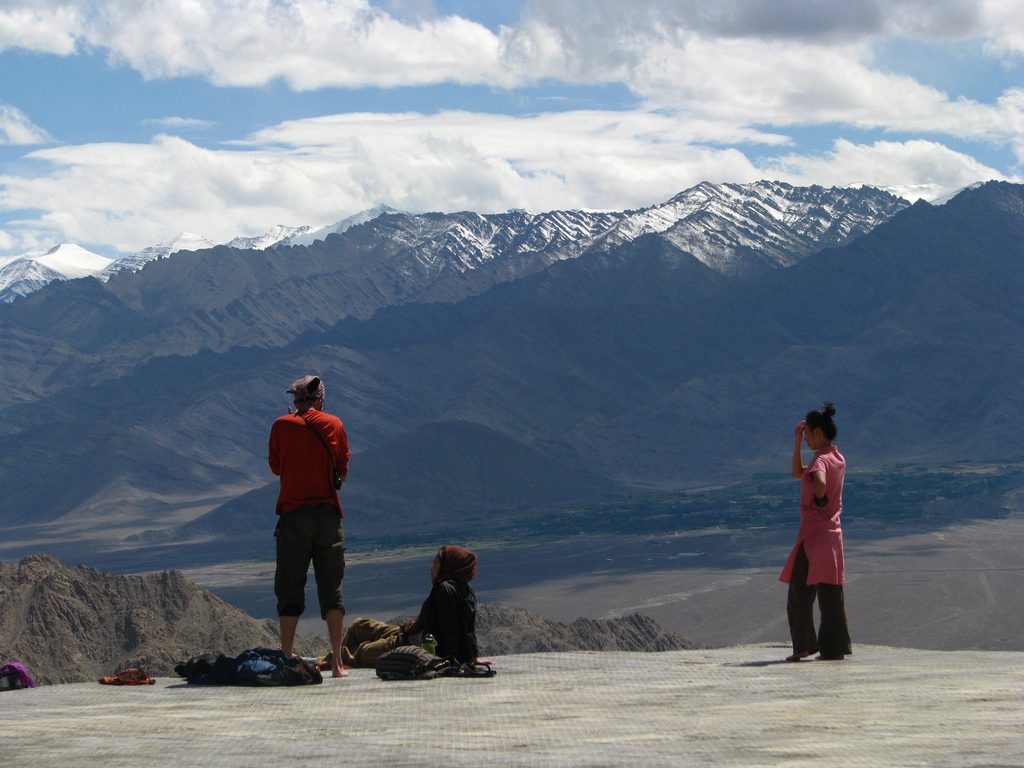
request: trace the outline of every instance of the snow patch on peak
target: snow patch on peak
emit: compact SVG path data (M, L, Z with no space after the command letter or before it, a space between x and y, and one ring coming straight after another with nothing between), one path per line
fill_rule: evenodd
M99 255L75 244L62 243L44 252L32 252L3 260L0 264L0 302L9 303L20 297L35 292L50 282L89 277L101 278L104 272L115 260Z
M164 245L168 249L168 255L180 251L190 251L201 250L215 247L217 244L203 236L195 233L186 232L182 232L169 243Z
M115 261L114 260L92 252L78 245L69 243L63 243L54 247L35 260L63 275L65 279L69 279L99 274Z
M330 225L317 228L307 227L305 232L294 234L281 239L276 245L287 246L309 245L317 241L325 240L330 234L341 234L358 225L370 222L386 214L405 213L385 205L381 204L352 215Z
M150 262L170 257L174 253L181 251L190 251L201 250L216 247L216 244L201 235L188 232L183 232L169 241L148 247L136 253L118 260L109 266L103 273L103 279L106 280L116 273L126 270L134 272L138 271Z
M658 234L720 273L732 274L789 266L823 247L838 245L872 228L910 203L877 188L820 187L796 187L781 181L759 181L746 184L715 184L704 182L682 192L666 202L642 210L628 212L622 221L610 231L604 241L610 246L629 241L646 234Z
M233 248L259 250L265 250L291 238L300 237L314 231L314 227L310 226L292 227L281 225L277 225L261 235L250 237L239 236L229 241L226 245Z
M982 187L987 182L979 181L930 200L929 202L933 205L939 206L944 205L949 202L963 192L976 189Z

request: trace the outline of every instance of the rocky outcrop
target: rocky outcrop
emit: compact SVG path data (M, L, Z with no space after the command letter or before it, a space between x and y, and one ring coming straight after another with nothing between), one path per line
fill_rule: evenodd
M640 614L620 618L600 620L580 618L568 624L549 621L521 608L501 605L481 605L478 610L477 633L481 653L485 655L499 655L559 651L629 651L642 652L692 649L702 647L678 634L663 630L654 620Z
M694 649L704 647L676 633L665 631L652 619L641 614L618 618L597 620L580 618L568 624L548 620L522 608L498 604L479 604L477 611L477 635L480 654L485 657L503 655L550 652L589 651L652 652ZM401 624L413 616L397 616L386 621L393 624Z
M251 647L277 647L279 640L275 621L255 619L185 579L179 571L165 571L148 575L116 575L81 566L72 569L46 554L36 554L15 563L0 563L0 663L17 660L27 665L36 681L49 683L89 681L128 666L143 666L152 675L165 676L173 673L173 664L202 652L215 651L234 655Z

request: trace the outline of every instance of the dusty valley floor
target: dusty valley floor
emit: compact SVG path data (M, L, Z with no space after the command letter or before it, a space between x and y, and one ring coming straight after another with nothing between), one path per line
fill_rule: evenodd
M604 618L643 612L668 628L710 647L786 640L785 586L776 579L796 531L792 530L699 531L671 536L585 536L533 544L478 545L481 572L475 584L481 602L514 604L559 622L579 617ZM884 535L872 530L848 530L846 543L848 567L847 606L854 642L931 649L1024 650L1024 568L1020 556L1024 518L965 523L937 530ZM344 585L349 615L385 618L416 611L429 586L427 571L433 550L353 554ZM274 615L272 591L273 563L234 563L187 570L185 575L258 617ZM320 620L303 620L302 630L314 634L322 633Z

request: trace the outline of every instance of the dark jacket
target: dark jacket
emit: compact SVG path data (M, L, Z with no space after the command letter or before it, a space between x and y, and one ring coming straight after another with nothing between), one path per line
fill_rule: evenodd
M437 642L437 655L442 657L453 656L463 663L473 663L479 655L475 630L476 610L476 596L469 584L453 579L445 579L434 584L429 596L424 602L414 629L434 635Z

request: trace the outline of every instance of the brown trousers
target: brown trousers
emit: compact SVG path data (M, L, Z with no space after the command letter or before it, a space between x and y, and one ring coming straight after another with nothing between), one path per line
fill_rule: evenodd
M371 619L356 619L350 625L344 636L341 650L342 664L353 667L374 667L378 658L385 653L397 647L401 638L400 627Z
M848 629L843 585L820 584L806 585L809 563L804 549L801 544L790 580L787 604L787 612L794 654L802 655L820 652L823 659L838 660L853 652ZM816 598L820 608L821 620L819 630L815 632L813 608Z

